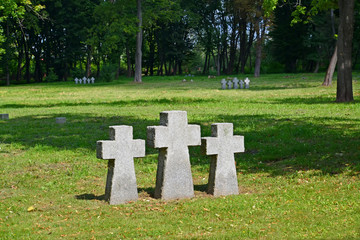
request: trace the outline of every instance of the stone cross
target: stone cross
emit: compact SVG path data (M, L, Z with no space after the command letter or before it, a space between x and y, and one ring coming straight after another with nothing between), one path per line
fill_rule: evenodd
M87 84L86 83L87 78L86 77L83 77L82 81L83 79L83 84Z
M90 84L91 80L90 78L87 78L87 83Z
M239 84L239 80L235 77L233 80L234 85L234 89L238 89L239 87L238 82Z
M95 78L94 77L90 77L92 78L90 79L92 84L96 83L95 82Z
M249 85L250 81L247 77L244 82L245 82L245 88L248 89L249 87Z
M240 88L243 89L244 87L244 81L242 80L240 80Z
M226 85L227 81L224 79L222 79L221 82L221 86L224 91L226 89Z
M155 192L155 198L160 198L166 200L170 199L189 198L194 197L194 191L188 146L195 146L201 144L201 140L200 125L188 125L187 115L187 111L166 111L160 113L160 126L151 126L147 128L147 142L150 147L159 148L158 165Z
M229 80L227 84L228 85L228 89L232 89L232 85L233 85L231 80Z
M74 79L76 85L77 84L78 84L79 79L77 78Z
M134 201L138 199L137 185L133 157L145 157L145 141L137 139L133 141L133 130L132 126L110 126L110 141L97 141L97 158L109 160L108 165L108 170L105 194L105 199L110 202L111 205L122 204L130 201Z
M82 85L82 79L80 77L78 80L80 85L81 83Z
M206 137L202 138L202 149L205 154L211 156L209 179L208 188L208 193L215 196L228 195L235 195L239 193L238 186L235 162L234 157L234 153L244 152L244 136L233 136L233 123L216 123L211 125L212 137Z
M0 119L5 120L9 119L9 114L0 114Z

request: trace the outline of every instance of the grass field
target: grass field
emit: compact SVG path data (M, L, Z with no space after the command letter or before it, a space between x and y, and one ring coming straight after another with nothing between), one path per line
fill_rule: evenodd
M335 103L336 87L321 87L323 74L266 75L258 79L252 79L251 88L246 90L220 90L220 78L214 79L195 77L193 82L182 82L183 77L146 77L143 84L134 84L131 79L124 78L108 83L98 83L94 85L76 85L72 82L0 87L0 113L9 113L10 120L0 120L0 239L153 239L360 239L360 73L354 73L354 87L355 103L345 104ZM134 159L140 200L125 205L111 206L103 200L107 169L107 160L96 159L96 141L109 139L109 125L131 125L134 129L134 138L146 139L146 126L159 125L159 112L168 110L184 110L188 112L189 123L201 125L202 137L210 136L210 125L216 122L233 122L235 135L244 135L246 152L235 155L241 195L215 198L206 193L209 165L209 158L200 154L200 147L190 147L195 198L165 202L151 197L154 191L157 165L157 149L147 148L147 157ZM67 117L67 124L59 125L55 123L55 117Z

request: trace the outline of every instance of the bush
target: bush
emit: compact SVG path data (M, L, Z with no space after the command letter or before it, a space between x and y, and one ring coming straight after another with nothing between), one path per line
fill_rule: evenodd
M59 78L57 74L55 73L53 68L50 68L49 71L48 75L45 77L45 81L48 82L54 82L59 80Z
M111 82L115 77L116 72L117 68L116 65L111 64L107 64L102 66L99 78L100 81L109 82Z

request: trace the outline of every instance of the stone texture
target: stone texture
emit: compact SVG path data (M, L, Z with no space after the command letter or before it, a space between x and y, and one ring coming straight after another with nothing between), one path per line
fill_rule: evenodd
M188 125L187 112L183 111L167 111L160 113L160 126L151 126L147 128L147 142L150 147L159 148L158 167L157 172L155 194L155 198L160 198L166 200L172 199L189 198L194 197L194 191L188 146L195 146L201 144L201 140L200 125Z
M221 83L221 87L224 91L226 88L227 81L224 79L222 79Z
M105 199L110 202L111 205L122 204L131 201L135 201L138 199L138 195L135 171L133 157L145 157L145 140L133 140L133 128L130 126L110 126L110 141L97 141L97 157L101 159L105 159L109 160L108 165L108 170L105 194Z
M232 89L233 83L230 79L227 84L228 85L228 89Z
M240 80L240 89L243 89L244 87L244 81L242 80Z
M0 114L0 119L5 120L9 119L9 114Z
M244 80L245 84L245 88L248 89L249 89L250 80L247 78Z
M56 123L61 124L67 123L66 122L66 117L56 117Z
M244 152L244 136L233 136L233 123L217 123L211 125L212 137L206 137L202 138L202 149L205 154L211 156L209 179L208 188L208 193L215 196L234 195L239 194L235 162L234 157L234 153Z
M234 87L234 89L239 89L239 83L238 85L239 81L236 77L233 79Z

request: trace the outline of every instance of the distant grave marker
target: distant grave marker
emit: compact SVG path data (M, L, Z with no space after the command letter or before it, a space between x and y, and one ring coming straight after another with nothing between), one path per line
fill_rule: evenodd
M66 117L56 117L56 123L58 124L62 124L66 123Z
M226 88L227 81L224 79L222 79L221 82L221 87L224 91Z
M239 84L238 86L239 81L238 78L235 77L233 80L234 85L234 89L239 89Z
M0 114L0 119L4 120L8 120L9 118L9 114Z

